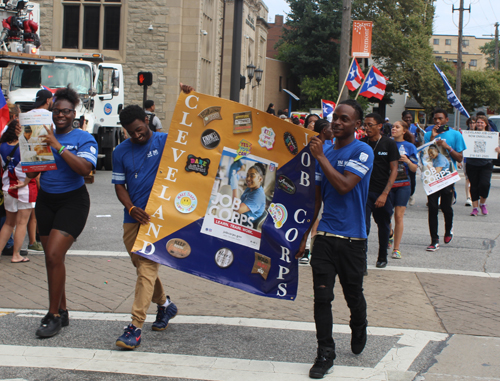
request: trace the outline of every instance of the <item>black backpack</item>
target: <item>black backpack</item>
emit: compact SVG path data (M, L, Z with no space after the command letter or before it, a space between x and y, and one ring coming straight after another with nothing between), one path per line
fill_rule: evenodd
M153 121L155 117L155 114L153 113L147 113L147 114L149 121L149 126L152 131L156 131L156 125L153 124Z

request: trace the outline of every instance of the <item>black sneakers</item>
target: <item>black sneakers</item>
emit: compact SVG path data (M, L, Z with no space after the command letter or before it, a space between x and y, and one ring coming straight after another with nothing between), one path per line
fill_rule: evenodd
M65 310L59 309L59 313L61 320L61 326L64 327L68 326L69 324L69 314L68 310Z
M352 333L351 334L351 349L353 353L357 355L361 353L366 345L367 339L367 320L364 325L358 326L350 325Z
M324 378L325 374L330 373L331 369L334 364L334 360L336 357L335 348L323 347L319 347L317 351L317 356L313 365L309 372L309 378L319 379Z
M35 334L41 338L46 338L51 337L59 333L62 327L61 322L61 317L53 314L49 312L45 316L41 321L40 327L37 330Z

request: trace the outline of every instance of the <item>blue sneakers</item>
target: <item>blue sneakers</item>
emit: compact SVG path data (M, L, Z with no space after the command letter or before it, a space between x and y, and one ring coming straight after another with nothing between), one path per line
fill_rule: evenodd
M174 303L170 302L170 303L167 307L163 307L158 305L157 309L157 313L156 320L152 325L152 331L161 331L166 329L168 325L170 319L172 319L176 316L178 309ZM167 296L167 300L171 301L170 300L169 296Z
M125 329L123 334L117 339L116 344L119 347L129 349L134 349L140 346L142 329L136 327L132 324L129 324Z

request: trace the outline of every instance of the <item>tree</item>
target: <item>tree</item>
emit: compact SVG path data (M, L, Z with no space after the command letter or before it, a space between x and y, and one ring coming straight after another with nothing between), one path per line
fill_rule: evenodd
M486 55L487 55L487 64L488 68L492 68L492 70L495 66L495 40L486 43L484 46L480 47L481 52Z
M331 100L336 102L338 97L338 77L335 70L333 68L330 75L313 78L307 76L303 78L302 82L299 86L304 103L303 105L306 109L311 108L316 108L320 107L320 100L323 99Z
M334 68L338 66L339 58L339 45L342 11L342 0L287 0L290 10L282 38L276 45L279 51L278 59L291 64L292 73L299 81L306 77L315 78L331 75Z

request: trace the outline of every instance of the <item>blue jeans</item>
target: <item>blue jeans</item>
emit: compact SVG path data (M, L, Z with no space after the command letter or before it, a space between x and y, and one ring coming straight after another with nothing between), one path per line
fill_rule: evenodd
M14 243L12 233L11 235L5 247L5 248L9 248L13 247ZM6 220L6 216L0 218L0 231L3 226Z

